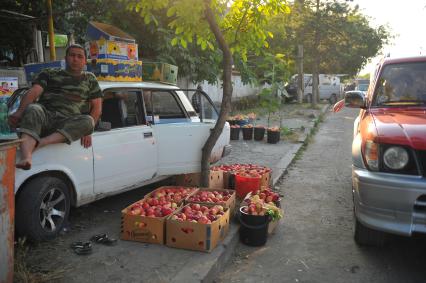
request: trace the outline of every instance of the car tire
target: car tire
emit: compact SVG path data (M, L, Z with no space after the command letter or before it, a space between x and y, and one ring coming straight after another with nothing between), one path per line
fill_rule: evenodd
M329 99L330 104L333 105L337 102L337 98L336 94L332 94L330 98Z
M16 202L16 231L18 236L24 236L28 239L37 242L51 239L57 236L64 226L68 219L70 207L70 190L66 183L60 178L52 176L40 176L29 181L22 189Z
M381 247L385 245L386 235L384 232L371 229L365 226L354 216L354 238L356 243L361 246L372 246Z

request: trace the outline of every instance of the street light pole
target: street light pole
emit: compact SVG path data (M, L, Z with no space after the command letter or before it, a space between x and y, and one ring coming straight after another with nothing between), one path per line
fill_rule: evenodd
M46 0L47 2L48 22L48 29L49 39L50 59L51 61L55 61L56 60L56 56L54 38L54 29L53 25L52 6L52 0Z

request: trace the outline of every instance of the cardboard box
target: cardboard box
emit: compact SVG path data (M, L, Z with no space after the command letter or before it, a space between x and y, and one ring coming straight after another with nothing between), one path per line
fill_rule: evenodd
M88 42L86 42L85 47L86 51L88 55L88 59L106 59L129 60L138 60L138 45L134 43L106 40L100 39L102 40L95 40Z
M121 231L120 238L123 240L145 242L145 243L164 244L165 242L165 226L166 220L170 215L163 217L150 217L138 215L133 215L129 213L130 209L136 202L122 210L121 214Z
M132 82L138 82L142 81L142 61L126 60L102 59L98 59L96 60L90 60L87 64L87 70L94 73L99 81L109 81Z
M87 37L91 40L98 40L103 39L107 40L127 42L131 43L135 43L135 39L127 33L116 27L108 24L92 21L88 25L86 33Z
M268 235L269 235L273 234L276 228L277 226L278 228L279 223L281 220L282 219L277 219L279 220L269 222L268 227Z
M271 176L270 172L267 172L263 174L260 181L260 188L258 189L261 189L263 187L270 187L271 183Z
M24 68L26 76L28 83L32 82L41 71L46 68L58 68L65 69L66 63L65 65L65 60L59 60L57 61L48 62L42 63L36 63L28 64L24 65Z
M231 196L226 202L220 203L202 202L192 201L191 202L190 197L184 202L186 203L197 203L201 205L207 205L207 206L216 204L221 205L230 210L230 212L231 216L234 212L236 204L236 194L234 190L220 189L202 188L193 194L193 196L197 194L202 191L226 191L230 193L232 195Z
M200 187L201 173L187 173L189 174L185 174L177 175L175 178L176 185L185 186L195 186ZM209 188L212 188L223 189L223 172L221 171L210 171L209 182Z
M157 81L170 84L176 85L177 81L178 67L170 64L157 62L144 62L143 69L143 75L144 81Z
M203 224L185 221L181 222L170 218L166 219L166 228L167 232L166 239L166 245L170 247L209 252L213 250L225 237L229 229L230 211L226 208L225 214L211 224Z

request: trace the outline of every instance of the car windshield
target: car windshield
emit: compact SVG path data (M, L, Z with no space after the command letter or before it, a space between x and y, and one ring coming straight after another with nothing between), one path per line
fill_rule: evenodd
M373 106L403 106L422 105L426 104L426 62L421 62L417 63L393 64L385 66L378 80L378 84L375 90L373 101Z

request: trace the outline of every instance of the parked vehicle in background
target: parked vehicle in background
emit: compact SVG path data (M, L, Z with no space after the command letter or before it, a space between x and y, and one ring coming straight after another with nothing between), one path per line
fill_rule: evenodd
M347 92L345 96L345 106L355 108L361 108L359 115L354 124L354 137L352 147L352 178L355 226L354 237L357 244L374 245L382 245L385 241L387 233L410 236L414 233L426 233L426 76L426 57L413 57L409 58L392 59L386 58L379 66L372 84L365 96L358 92Z
M368 79L356 79L355 84L355 90L364 91L362 92L367 92L370 82Z
M16 230L18 234L36 240L52 239L60 232L68 218L70 206L77 207L105 197L113 195L161 180L173 175L200 171L202 148L217 120L218 114L211 100L205 93L197 91L194 108L183 91L174 86L158 83L99 82L104 97L100 122L92 136L92 147L83 148L78 141L70 145L58 144L47 146L35 151L33 155L33 163L31 169L26 171L17 169L15 181L16 207ZM211 163L230 153L230 128L227 122L212 152ZM26 94L26 89L19 89L12 96L8 103L10 113L17 109L21 98Z
M330 103L333 104L337 101L340 96L341 90L341 86L340 77L335 75L327 74L319 74L319 99L329 100ZM312 86L313 82L312 78L312 74L304 74L304 101L310 103L312 100ZM298 75L296 74L291 77L289 84L286 86L286 90L293 99L297 99L297 89Z

